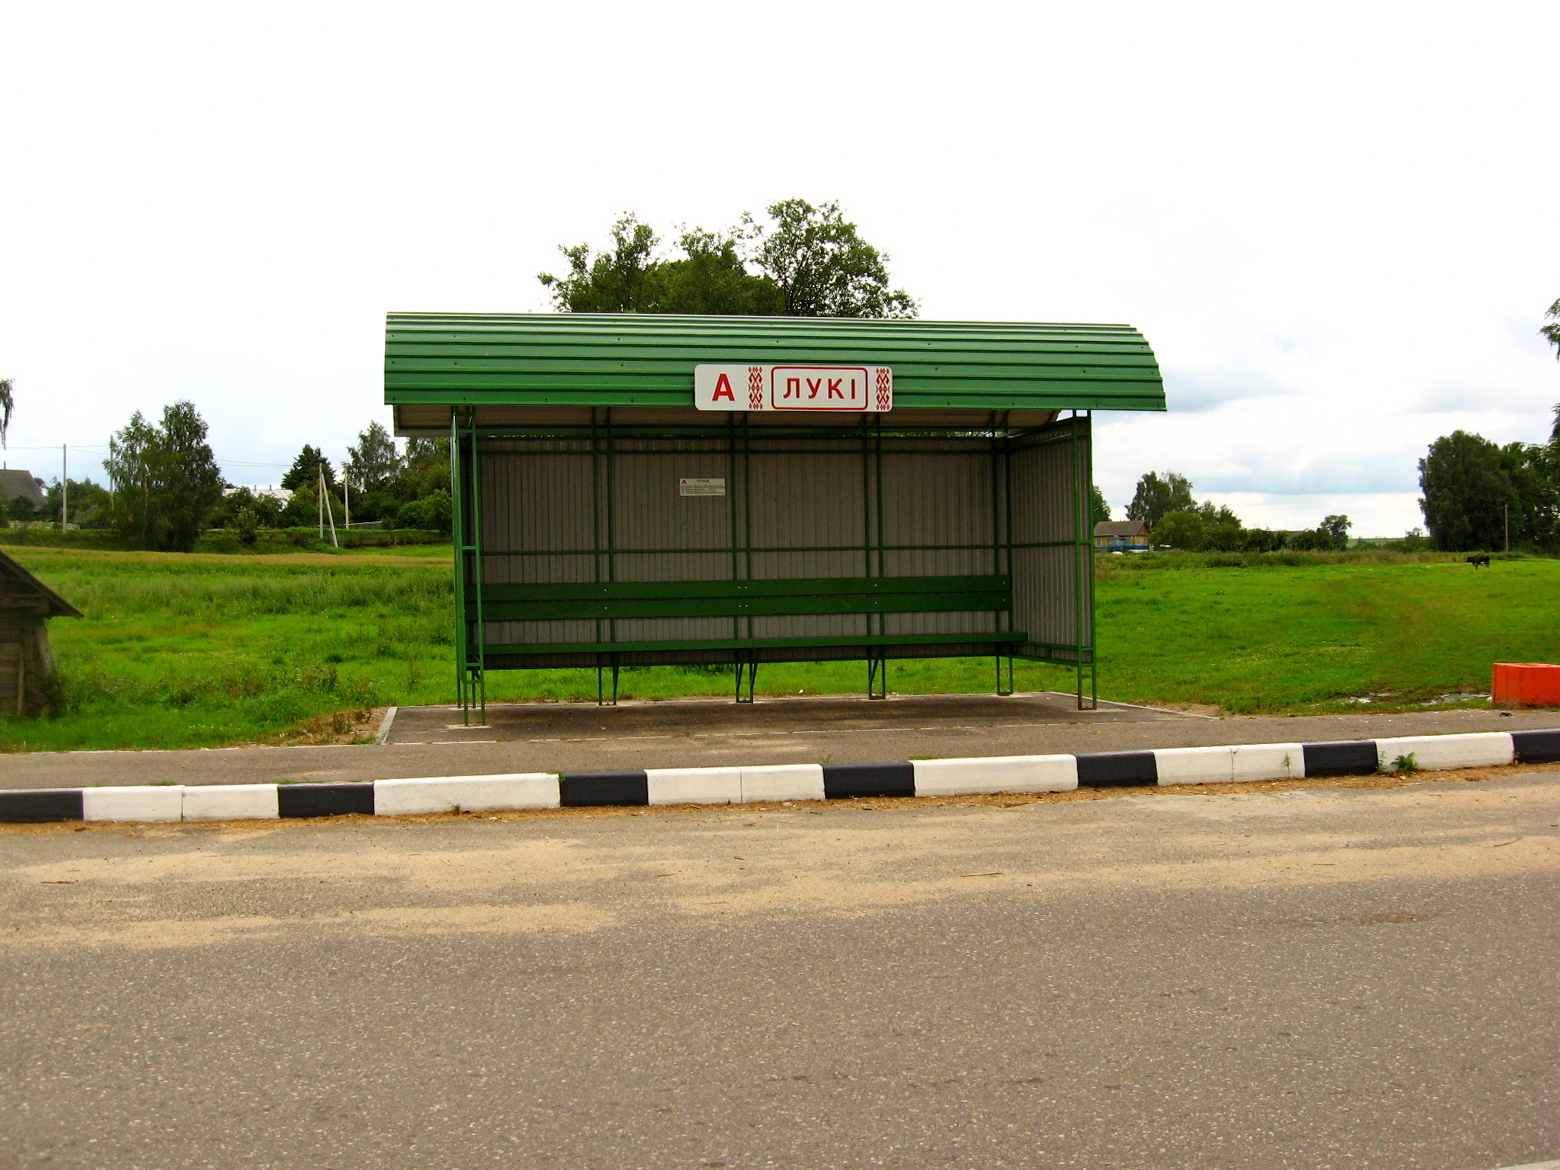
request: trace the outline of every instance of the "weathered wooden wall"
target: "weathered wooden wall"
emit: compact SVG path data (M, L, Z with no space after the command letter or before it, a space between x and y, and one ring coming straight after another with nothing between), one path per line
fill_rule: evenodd
M0 715L11 716L20 714L35 715L41 714L48 703L44 684L51 664L41 641L46 638L45 620L40 614L13 607L0 607Z

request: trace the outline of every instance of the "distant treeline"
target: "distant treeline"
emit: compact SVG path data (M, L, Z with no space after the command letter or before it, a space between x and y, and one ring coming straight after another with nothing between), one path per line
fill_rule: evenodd
M350 522L447 536L451 528L448 440L412 439L402 451L381 423L371 422L338 470L314 445L304 445L281 482L283 496L227 484L206 440L207 425L191 402L182 401L166 407L157 423L138 412L112 437L105 465L110 481L106 487L90 480L38 481L45 498L41 507L19 495L5 502L0 524L68 523L71 528L93 530L115 547L166 551L193 551L218 529L242 546L275 545L277 539L260 539L266 531L336 528L338 542ZM290 535L279 542L298 543Z
M1144 521L1149 527L1153 546L1192 552L1264 553L1288 550L1309 552L1338 551L1348 547L1351 523L1347 515L1327 515L1314 529L1288 531L1248 528L1230 508L1207 501L1199 503L1193 498L1193 486L1186 476L1172 472L1149 472L1140 477L1133 499L1126 509L1126 519ZM1109 508L1096 487L1094 494L1095 521L1110 519Z

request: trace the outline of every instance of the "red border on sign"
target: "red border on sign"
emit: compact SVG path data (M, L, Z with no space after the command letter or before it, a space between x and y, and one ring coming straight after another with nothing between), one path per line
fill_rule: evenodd
M771 367L769 394L771 410L866 413L871 411L873 389L869 370L865 367L777 366ZM781 405L775 394L780 371L811 371L838 374L843 372L860 373L862 380L862 405L834 406L802 405Z

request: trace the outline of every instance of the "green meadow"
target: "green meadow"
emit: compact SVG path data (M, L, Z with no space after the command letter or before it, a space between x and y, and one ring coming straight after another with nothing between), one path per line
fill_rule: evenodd
M354 716L379 706L451 702L454 695L449 547L274 555L160 554L12 546L7 550L87 615L49 623L59 669L58 712L52 719L0 721L0 751L218 746L344 732ZM1513 557L1476 572L1456 557L1378 554L1102 557L1097 574L1100 697L1138 703L1204 704L1239 713L1309 713L1365 709L1406 710L1462 693L1487 691L1492 661L1560 661L1560 561ZM994 665L983 659L893 662L888 687L900 693L991 691ZM862 663L765 665L757 681L762 694L860 693L866 685ZM627 699L730 694L730 672L662 667L624 670L619 691ZM496 672L489 677L489 699L594 700L595 671ZM1072 689L1071 670L1020 662L1015 671L1019 690Z

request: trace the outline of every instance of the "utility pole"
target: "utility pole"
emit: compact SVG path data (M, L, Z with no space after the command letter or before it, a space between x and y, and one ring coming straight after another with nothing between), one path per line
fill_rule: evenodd
M324 520L328 518L330 527L332 544L336 547L340 548L333 516L333 509L327 493L327 487L323 471L323 463L318 468L318 479L320 502L321 516L320 539L324 540Z
M1510 548L1509 511L1509 501L1504 505L1505 523L1505 547L1504 551L1509 554Z
M68 523L68 444L62 444L62 476L61 481L62 495L60 529L62 533L66 530Z

